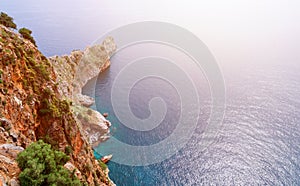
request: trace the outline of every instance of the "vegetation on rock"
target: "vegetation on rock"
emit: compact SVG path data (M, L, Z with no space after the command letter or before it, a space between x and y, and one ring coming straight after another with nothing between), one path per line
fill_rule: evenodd
M100 167L104 170L106 170L108 168L107 165L100 160L98 160Z
M2 12L1 11L0 18L0 24L1 24L9 28L11 28L16 29L17 27L17 25L13 22L13 18L7 15L6 13Z
M33 37L31 36L32 32L32 31L26 28L22 28L18 30L20 31L19 32L22 36L24 38L30 41L36 46L36 43Z
M59 85L56 80L59 74L55 72L52 65L46 57L34 46L28 41L4 25L0 24L0 77L1 81L0 86L0 119L6 123L0 123L6 132L0 132L0 144L8 143L23 148L29 148L30 144L40 139L51 145L51 151L46 147L38 143L39 150L24 150L28 154L19 156L19 163L22 173L19 177L23 185L38 185L44 180L46 185L64 185L59 182L69 183L67 177L74 181L72 175L68 170L60 169L62 165L66 160L64 155L58 155L61 159L57 162L56 151L52 153L53 149L67 153L70 157L69 161L77 171L76 176L81 183L93 186L98 185L109 185L110 183L106 172L102 170L98 163L94 158L92 149L88 142L80 124L75 118L75 116L70 107L70 100L57 90ZM0 162L0 174L5 182L8 183L20 174L20 170L16 161L16 155L10 155L11 151L3 151L4 156L10 159L9 163ZM52 172L47 168L55 166L57 170L46 176L42 170ZM32 32L24 31L30 34ZM43 175L41 178L37 175ZM46 154L53 154L50 156Z
M22 152L18 154L17 160L18 164L22 171L19 176L20 183L24 186L36 186L45 185L72 186L81 185L80 181L76 178L77 177L62 166L70 159L67 155L60 151L54 150L52 149L50 144L45 143L41 140L33 143L29 146Z

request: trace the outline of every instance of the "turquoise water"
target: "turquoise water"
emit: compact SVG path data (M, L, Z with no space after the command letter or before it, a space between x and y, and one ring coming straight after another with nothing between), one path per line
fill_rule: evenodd
M299 13L295 1L289 1L290 5L280 1L273 4L269 2L237 4L240 9L232 9L233 6L228 1L196 4L192 2L174 6L160 2L147 3L143 2L132 3L130 7L116 2L90 1L53 1L47 0L39 2L31 0L25 1L2 0L0 4L1 10L14 17L20 27L25 26L31 29L41 51L48 56L70 53L74 49L83 49L109 30L127 23L146 20L155 20L175 23L189 29L205 42L218 59L226 84L226 109L222 127L211 146L205 150L198 148L202 141L201 136L209 118L211 103L209 85L202 73L194 73L193 68L185 67L195 84L200 98L201 110L196 129L186 145L171 157L153 165L133 167L119 164L113 161L109 161L110 176L117 185L300 185L300 91L299 36ZM129 129L116 117L111 102L111 88L114 80L121 69L136 55L148 51L142 48L138 50L126 50L113 56L111 60L112 66L95 79L96 86L87 86L83 92L96 98L96 108L101 112L109 112L108 118L112 123L111 133L115 138L128 144L145 146L156 143L168 137L176 127L180 110L180 98L171 84L159 78L145 78L134 86L128 99L133 113L140 118L147 118L150 114L148 107L150 98L158 96L164 100L168 109L166 115L159 128L146 132L139 132ZM191 11L181 11L181 6ZM96 149L101 155L101 145ZM177 60L179 65L186 61ZM186 115L185 120L193 120Z
M213 183L223 185L251 185L255 184L262 185L299 185L300 161L300 151L299 147L300 133L299 129L300 99L298 92L300 88L298 71L299 65L256 66L240 69L227 76L227 106L222 128L214 143L205 150L198 148L201 141L201 135L209 117L210 109L210 103L204 101L197 128L186 146L170 158L162 162L153 165L133 167L119 164L112 161L108 164L110 171L110 176L117 185L205 185ZM117 139L132 145L148 145L163 139L171 133L177 119L175 114L181 111L176 108L177 103L176 93L162 81L154 78L148 78L142 81L133 88L130 102L132 111L139 117L146 117L150 114L147 105L150 97L159 96L165 100L170 110L170 115L166 115L161 127L149 132L136 132L123 125L114 114L111 103L110 90L116 76L126 61L125 58L132 55L130 50L124 53L118 54L112 58L112 65L108 70L98 76L95 94L98 111L110 113L108 119L113 122L112 133ZM210 97L205 94L207 88L202 81L200 89L204 100ZM87 86L84 93L89 93L91 87ZM96 150L101 154L101 144ZM164 125L170 126L167 130ZM147 88L151 85L151 89Z

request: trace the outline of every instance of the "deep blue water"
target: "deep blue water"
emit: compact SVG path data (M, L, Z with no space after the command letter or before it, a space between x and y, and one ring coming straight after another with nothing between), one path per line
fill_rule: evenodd
M292 16L295 6L284 4L283 8L288 7L288 14L279 13L277 6L260 7L263 11L256 11L248 15L264 15L251 21L244 13L256 6L248 6L242 11L233 11L226 6L209 6L204 4L198 7L190 5L191 13L181 11L180 7L172 6L167 8L172 14L165 11L167 7L159 2L147 6L137 2L128 7L123 4L103 1L54 1L46 0L41 3L31 0L21 2L17 1L3 0L0 4L1 10L13 16L19 27L25 26L31 29L39 47L44 54L48 56L70 53L73 49L82 49L91 44L107 31L124 24L144 20L153 20L172 22L187 27L197 34L199 38L205 41L218 60L223 73L226 87L226 108L222 127L210 146L206 149L198 148L203 141L202 134L209 120L211 101L209 85L203 73L194 70L193 66L188 66L188 59L169 51L176 58L175 63L187 71L196 86L201 108L196 129L186 145L171 157L159 163L146 166L131 166L121 165L113 161L108 163L111 178L118 185L300 185L300 90L299 35L298 20ZM131 110L136 117L145 119L150 116L149 101L154 97L160 97L165 101L167 112L160 125L151 131L140 132L129 129L116 117L111 102L111 87L120 70L134 58L145 55L149 52L157 52L160 56L168 49L157 45L138 45L122 51L113 56L111 60L111 67L93 80L84 88L83 92L96 98L96 104L93 108L109 113L109 119L112 123L111 133L115 138L128 144L146 146L157 143L167 138L176 128L181 110L180 96L173 85L161 78L155 77L149 77L137 82L129 94L129 101ZM103 150L101 145L96 150L101 154ZM187 115L183 118L188 121L193 119ZM160 64L153 64L153 68L160 68ZM115 157L113 159L130 157ZM153 8L157 9L153 15ZM277 25L284 25L283 29Z
M227 106L223 122L223 126L213 144L204 150L199 148L198 144L202 142L201 135L209 117L210 102L207 93L207 86L202 81L200 90L203 101L200 117L196 130L187 145L170 158L162 162L153 165L133 167L119 164L112 161L108 164L111 171L109 176L119 185L208 185L212 184L223 185L300 185L300 175L300 150L299 146L300 134L299 128L300 110L300 97L298 93L300 89L299 81L300 77L298 73L299 65L287 65L259 66L240 68L226 77L227 93ZM130 57L133 51L128 50L119 53L112 58L112 65L108 70L98 76L96 83L95 97L97 101L97 107L100 112L109 112L109 120L113 122L112 134L120 140L133 145L146 145L161 140L171 132L177 120L176 113L180 112L175 92L164 81L153 78L146 78L135 86L132 90L130 100L131 109L137 116L143 118L149 115L148 105L149 97L160 96L165 100L171 113L162 123L163 127L146 133L132 131L122 124L114 114L111 103L111 87L116 76ZM93 92L88 84L84 92ZM96 149L101 154L101 145Z

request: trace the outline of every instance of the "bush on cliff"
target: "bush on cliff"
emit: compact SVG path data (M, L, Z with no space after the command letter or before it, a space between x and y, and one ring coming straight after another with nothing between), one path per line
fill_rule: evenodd
M62 166L69 160L69 157L62 152L58 151L52 149L50 144L45 143L41 140L37 141L39 142L34 142L29 146L22 152L18 154L17 161L19 166L22 171L19 176L19 179L22 186L38 186L42 185L65 186L73 186L81 185L80 181L69 171Z
M17 27L15 23L13 22L13 18L7 15L6 13L2 12L1 11L0 18L0 24L1 24L9 28L11 28L16 29Z
M32 31L26 28L22 28L18 30L20 31L19 32L22 36L24 38L30 41L36 46L36 43L33 37L31 36L32 32Z

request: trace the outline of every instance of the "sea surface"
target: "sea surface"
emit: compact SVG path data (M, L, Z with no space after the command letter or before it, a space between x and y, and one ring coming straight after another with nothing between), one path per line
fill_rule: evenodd
M291 15L280 12L278 7L289 7L289 14L294 13L293 6L278 6L267 9L267 5L253 14L246 13L257 6L246 6L240 11L231 11L230 6L198 6L203 11L191 7L192 20L187 12L175 11L178 6L170 6L170 14L158 8L163 5L156 1L157 6L151 5L152 8L157 8L156 14L137 2L132 4L131 8L127 8L121 3L102 1L53 1L47 0L40 2L30 0L21 2L17 1L3 0L0 4L0 9L14 17L17 24L31 29L41 51L47 56L67 54L76 49L82 49L91 44L107 31L127 23L146 20L155 20L175 23L189 29L205 42L217 59L224 78L226 90L226 107L222 125L212 142L206 149L200 148L203 134L210 119L212 101L209 83L204 73L194 68L192 62L173 48L151 43L132 46L120 51L111 57L111 67L88 83L82 92L95 98L97 104L92 107L102 113L109 112L108 119L112 122L111 135L122 142L136 146L148 146L164 140L175 130L182 112L181 96L174 85L168 80L156 76L146 77L136 83L129 93L129 102L131 111L136 117L144 119L150 116L149 104L153 98L160 97L165 103L167 110L163 119L158 127L150 131L143 132L131 130L122 123L117 116L112 105L111 91L115 80L124 67L139 57L171 54L172 63L183 69L195 85L199 98L200 110L196 127L192 135L188 137L187 144L170 157L159 163L145 166L131 166L118 164L112 160L108 163L110 178L118 185L256 185L300 185L300 78L299 33L298 22ZM259 18L249 19L243 12L250 15L264 14ZM195 121L189 115L183 116L185 121ZM161 64L153 62L153 68L159 69ZM203 9L207 7L216 11L207 12ZM95 150L101 155L101 145ZM219 15L219 11L231 13ZM185 135L184 130L178 138ZM292 28L288 22L294 23ZM280 30L279 25L285 25ZM201 25L198 29L195 25ZM281 18L275 17L280 14Z
M187 144L169 159L153 165L132 167L112 162L107 163L110 169L110 176L117 185L300 185L300 179L300 125L300 98L299 94L300 64L279 64L270 66L258 65L237 68L237 71L230 70L226 77L226 109L222 127L211 145L205 150L198 147L202 141L201 134L208 121L211 107L210 97L207 93L209 89L204 79L199 80L201 103L201 112L196 129ZM169 85L164 81L156 78L146 78L138 83L131 91L130 104L133 113L142 118L149 116L148 104L149 98L158 96L164 99L169 110L161 124L162 126L155 129L148 133L137 132L129 129L123 125L114 114L111 102L111 88L118 73L133 51L128 50L113 56L111 60L111 67L97 77L95 95L98 111L110 113L108 119L113 123L112 132L113 136L126 143L136 145L147 145L162 140L172 132L178 123L178 119L180 111L180 100L173 87ZM88 84L85 88L85 93L89 94L93 88ZM101 153L101 145L97 148L97 152ZM186 120L191 119L186 116ZM185 131L181 131L183 136Z

